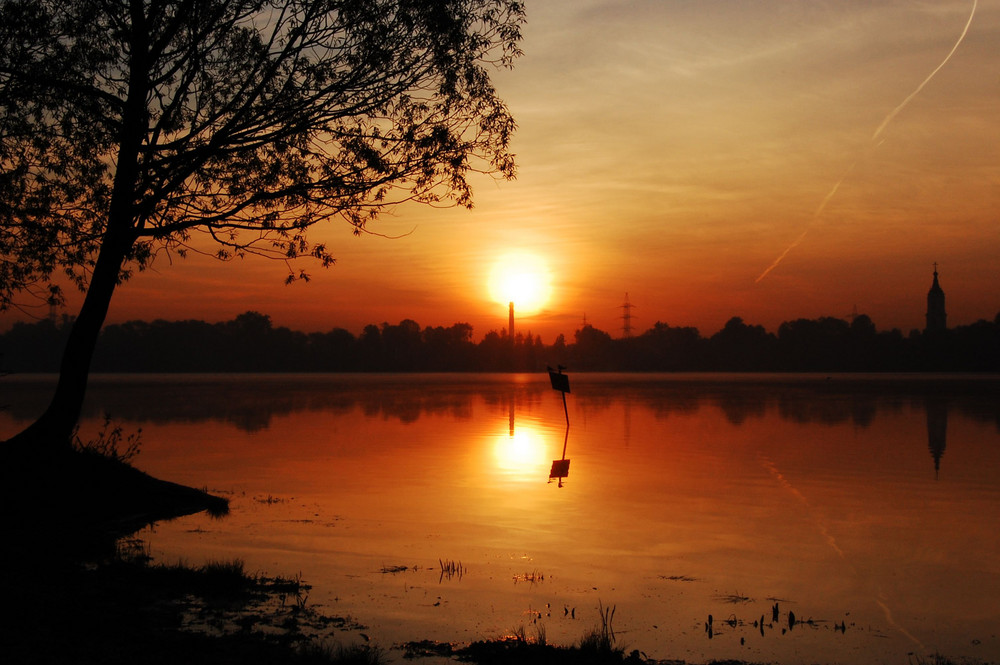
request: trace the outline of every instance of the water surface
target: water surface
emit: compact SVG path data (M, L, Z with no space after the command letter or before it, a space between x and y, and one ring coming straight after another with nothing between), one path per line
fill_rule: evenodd
M616 606L614 628L620 643L656 658L842 663L901 663L937 652L952 658L1000 659L1000 486L1000 401L995 378L636 375L572 375L567 427L561 396L535 375L207 376L98 376L92 384L81 434L90 437L107 411L128 430L142 427L143 449L135 464L150 474L230 496L233 513L222 521L199 515L159 524L144 533L156 558L166 562L242 558L251 570L304 577L313 587L309 602L366 624L365 634L384 647L410 640L468 641L499 636L523 626L529 638L542 630L550 642L571 644L598 623L597 605ZM43 409L52 377L7 377L0 389L0 436L15 432ZM442 574L439 561L460 564L460 574Z

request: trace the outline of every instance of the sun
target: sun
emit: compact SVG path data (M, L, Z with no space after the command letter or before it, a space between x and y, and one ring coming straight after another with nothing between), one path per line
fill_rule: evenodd
M491 297L503 306L513 302L517 311L521 314L529 314L541 310L547 302L550 294L551 275L545 262L536 255L523 252L502 255L494 265L489 276L488 286Z

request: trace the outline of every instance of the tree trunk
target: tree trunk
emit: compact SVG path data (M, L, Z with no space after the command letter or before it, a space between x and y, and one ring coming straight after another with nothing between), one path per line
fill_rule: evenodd
M100 331L104 323L126 254L130 245L127 241L117 241L109 234L105 240L95 266L81 310L71 329L62 357L59 380L52 400L43 414L27 428L4 443L5 450L23 456L47 458L70 450L72 436L81 413L91 362Z
M135 186L138 179L138 156L147 128L146 98L148 89L146 53L148 41L141 3L133 0L131 4L132 29L130 37L129 90L122 119L114 181L110 200L107 223L100 249L81 310L71 329L62 358L58 383L51 403L38 420L5 443L4 452L43 459L57 456L70 450L74 430L80 417L94 350L125 260L136 239L133 227L136 211L134 207L136 199Z

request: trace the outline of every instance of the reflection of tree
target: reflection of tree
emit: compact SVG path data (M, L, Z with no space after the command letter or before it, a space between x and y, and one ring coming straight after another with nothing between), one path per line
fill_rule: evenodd
M726 393L719 396L716 401L716 405L722 410L728 422L734 425L741 425L749 418L763 418L766 412L768 400L765 395L757 393L749 394L745 392L739 393Z
M113 382L98 378L89 391L83 414L87 418L101 417L105 413L137 423L162 423L219 421L229 423L241 430L251 432L268 429L273 418L300 412L347 413L358 408L365 416L414 422L423 415L446 414L457 419L471 418L473 393L462 390L456 391L453 384L416 390L374 382L359 382L346 381L326 382L273 377L253 378L233 376L219 379L180 379L176 382L152 380ZM8 413L17 420L30 420L45 408L50 390L46 383L19 385L16 397L11 398Z
M974 421L985 423L992 423L995 427L998 433L1000 433L1000 398L985 395L982 400L972 401L965 401L953 404L954 408L968 418Z
M783 419L795 422L834 425L850 421L857 427L868 427L874 418L878 407L879 397L875 395L835 396L824 399L817 399L815 395L793 393L779 396L778 401L779 411Z
M545 375L451 375L250 375L101 377L93 383L85 405L85 416L99 418L107 411L117 419L152 423L222 421L249 432L268 428L273 418L305 411L344 413L356 410L368 417L413 422L423 416L442 415L461 420L472 418L474 400L482 400L488 412L508 416L512 408L519 414L541 406L550 389ZM624 402L636 409L649 409L657 419L693 414L703 407L717 407L734 426L775 413L783 419L805 424L869 426L877 416L936 403L942 390L948 395L948 407L980 422L1000 424L1000 398L977 383L932 384L915 381L828 381L814 378L718 379L646 375L574 375L575 406L585 415L621 408ZM51 384L8 377L0 382L0 403L8 406L6 413L18 421L32 420L46 407Z
M864 428L869 427L879 414L898 413L917 404L921 407L928 396L944 391L952 398L951 407L961 410L977 420L1000 423L1000 399L995 382L983 382L972 379L955 381L909 378L903 379L870 377L833 379L814 375L755 377L751 376L691 375L614 375L577 378L577 401L581 408L590 411L601 411L613 408L620 399L652 409L657 418L694 413L708 404L718 407L729 422L735 425L763 417L775 410L782 419L805 424L837 425L847 423Z
M656 418L665 418L675 414L688 414L697 412L705 400L710 398L710 394L692 390L684 382L676 383L670 380L663 382L651 381L643 375L632 375L637 377L634 382L617 382L592 384L576 379L585 387L576 392L575 400L580 410L585 413L598 413L615 408L618 402L623 401L652 410Z

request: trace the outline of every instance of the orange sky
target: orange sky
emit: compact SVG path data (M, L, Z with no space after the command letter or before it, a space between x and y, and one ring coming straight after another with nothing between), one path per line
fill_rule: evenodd
M353 237L346 226L315 228L312 237L328 241L339 261L329 270L314 268L312 281L284 287L285 265L260 259L223 264L204 258L161 260L118 290L108 320L196 318L223 321L251 308L271 315L276 324L310 331L344 327L357 334L365 324L413 318L424 326L471 322L476 338L507 325L507 309L490 298L486 280L496 256L517 250L544 256L553 275L552 294L544 311L517 322L550 343L560 331L570 339L585 315L591 324L620 336L625 292L634 304L633 325L639 332L660 321L713 334L733 315L773 331L786 319L868 313L880 329L922 327L933 262L938 262L951 326L996 316L1000 305L1000 0L969 1L792 3L788 2L529 0L523 59L495 80L520 125L514 144L520 170L516 182L476 180L474 211L406 206L383 218L371 230L405 238ZM958 42L971 15L968 31L944 66L909 100ZM801 241L761 281L756 281L805 231Z

